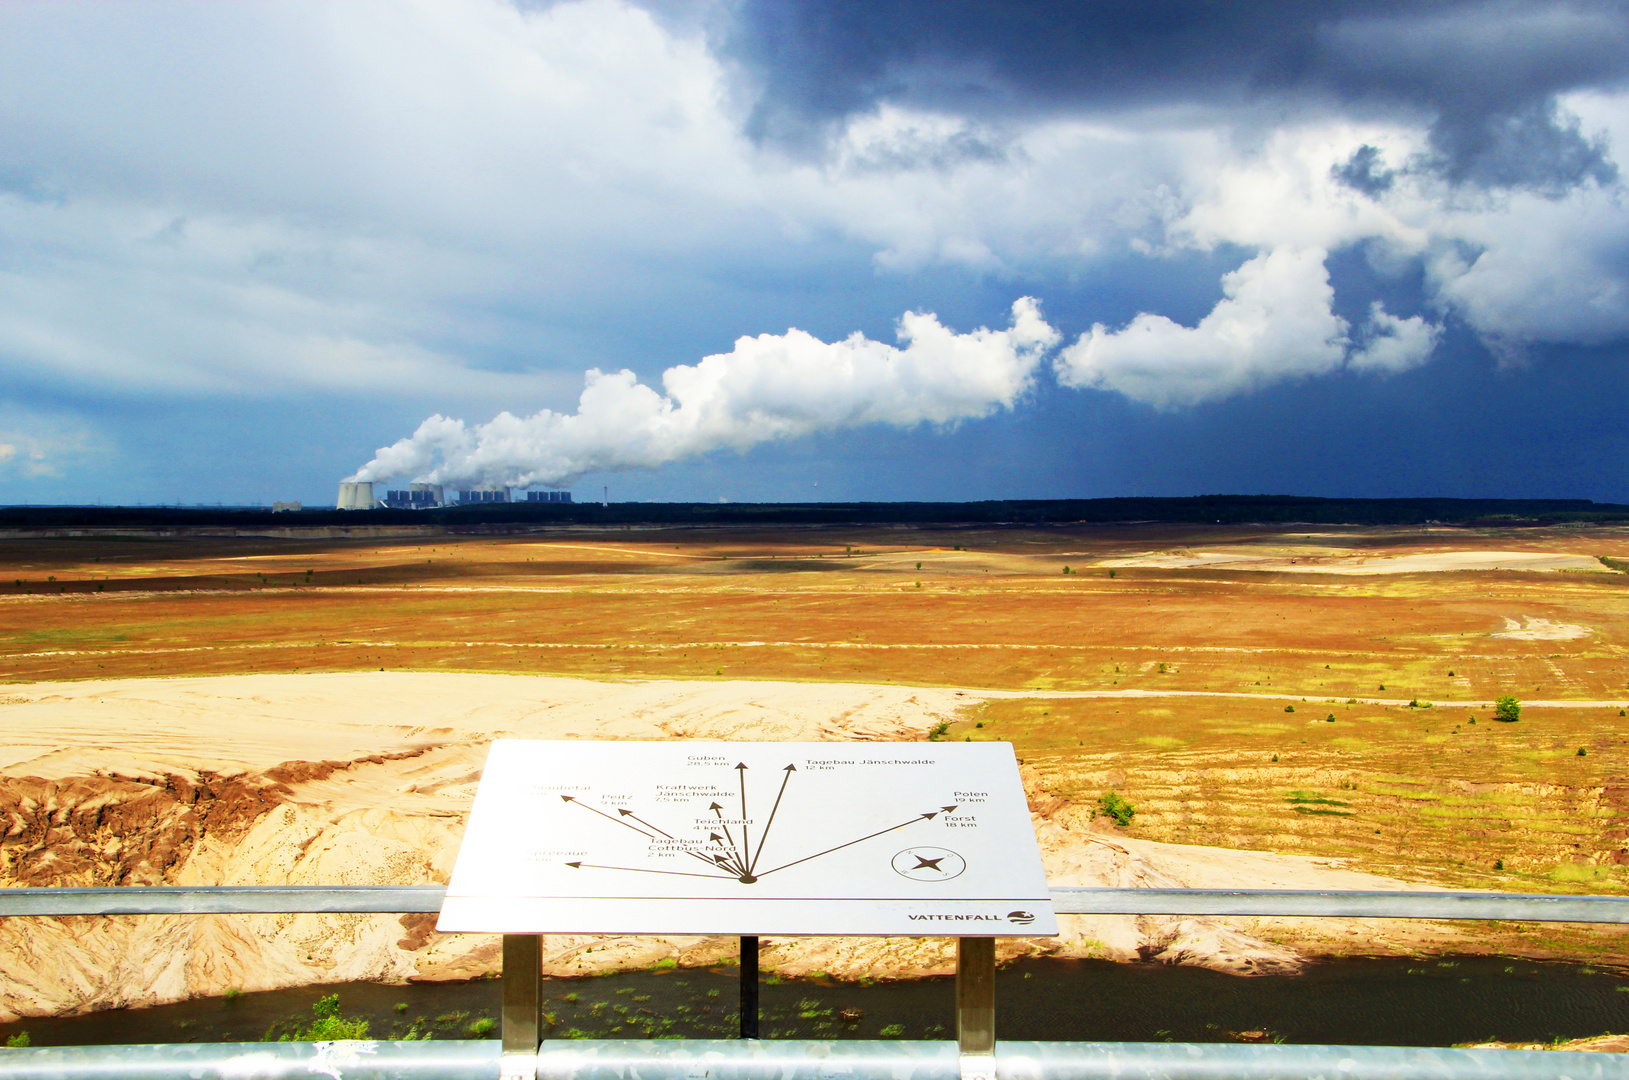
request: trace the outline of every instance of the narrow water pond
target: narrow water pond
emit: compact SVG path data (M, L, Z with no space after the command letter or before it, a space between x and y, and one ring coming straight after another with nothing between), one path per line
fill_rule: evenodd
M1318 963L1299 975L1240 978L1191 967L1036 959L1012 964L998 972L998 1038L1051 1040L1232 1041L1242 1036L1290 1042L1387 1045L1443 1045L1482 1040L1541 1041L1629 1031L1629 977L1585 965L1477 957L1447 957L1428 960L1358 959ZM487 981L389 986L363 983L293 989L54 1019L30 1019L0 1026L0 1038L27 1031L34 1046L197 1041L252 1041L293 1031L312 1019L312 1006L325 994L338 993L344 1017L368 1019L371 1037L398 1038L411 1032L442 1038L482 1037L481 1019L498 1019L500 983ZM737 981L733 968L633 972L546 983L550 1038L721 1038L736 1034ZM811 980L764 981L761 990L761 1032L765 1038L952 1038L953 983L948 978L868 985Z

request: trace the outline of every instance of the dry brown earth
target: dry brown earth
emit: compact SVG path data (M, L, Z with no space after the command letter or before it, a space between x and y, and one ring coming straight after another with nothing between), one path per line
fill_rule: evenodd
M1629 685L1629 530L1272 530L1120 528L1031 530L572 531L518 536L17 538L0 544L0 655L13 685L0 688L0 787L9 821L0 864L10 884L443 880L488 739L498 734L594 738L1000 738L1019 748L1050 870L1059 881L1391 887L1403 882L1519 890L1621 891L1629 858L1629 786L1624 761ZM35 1013L331 978L455 977L491 970L495 943L434 937L425 920L301 918L72 920L0 927L9 976L0 1009ZM1074 921L1062 948L1071 955L1148 956L1257 971L1312 953L1462 948L1621 958L1618 934L1561 929L1126 920ZM943 945L825 942L775 943L768 960L788 971L871 974L942 970ZM722 942L555 941L554 971L719 955ZM1140 808L1130 831L1107 830L1091 809L1104 790L1118 790ZM1488 702L1507 692L1528 702L1518 725L1493 724Z

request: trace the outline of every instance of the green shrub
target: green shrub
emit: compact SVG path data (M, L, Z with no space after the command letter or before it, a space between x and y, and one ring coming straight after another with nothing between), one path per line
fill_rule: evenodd
M1098 801L1098 812L1108 817L1122 827L1129 826L1136 812L1135 806L1126 800L1116 791L1112 791L1102 794Z
M1284 713L1294 713L1295 709L1293 705L1286 705L1284 709Z
M482 1017L469 1024L465 1030L467 1035L472 1038L484 1038L494 1030L495 1022L489 1017Z
M889 1038L896 1038L904 1033L904 1028L902 1024L895 1023L884 1026L880 1029L879 1035Z
M1519 720L1521 707L1517 699L1509 695L1504 695L1495 700L1495 719L1505 722L1515 722Z
M303 1042L358 1040L367 1038L369 1026L367 1019L345 1020L341 1014L338 993L324 996L311 1006L316 1020L304 1030L286 1032L274 1041L270 1030L262 1041Z
M25 1029L7 1037L4 1044L8 1048L26 1048L31 1046L31 1039L28 1032Z
M1577 756L1583 757L1587 755L1587 749L1584 747L1579 747L1577 751Z

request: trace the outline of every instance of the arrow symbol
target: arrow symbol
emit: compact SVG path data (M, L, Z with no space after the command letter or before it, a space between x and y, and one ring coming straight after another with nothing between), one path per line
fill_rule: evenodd
M766 871L764 875L756 875L760 878L781 869L785 869L876 837L916 823L922 820L932 820L942 811L935 811L921 814L909 820L826 850Z
M783 781L763 831L760 836L760 843L758 856L753 859L746 872L748 876L752 874L756 863L761 856L766 840L791 774L796 771L794 764L788 764L784 769Z
M732 849L736 848L735 842L732 835L728 829L728 826L722 822L722 807L715 801L710 804L709 808L715 812L715 815L719 820L729 844ZM741 858L738 850L732 850L732 854L734 854L738 865L741 863Z
M561 796L562 800L630 829L648 838L654 838L653 834L637 827L618 817L614 817L577 800L570 796ZM623 814L627 814L627 811L618 811Z
M745 872L725 858L721 855L712 855L713 860L722 864L739 873ZM709 834L709 842L716 842L720 844L724 844L724 838L715 833ZM733 849L729 854L734 855Z
M674 839L670 834L639 817L631 812L624 809L619 809L619 813L624 816L632 818L648 828L652 829L670 839Z
M741 861L744 866L750 866L751 860L749 829L747 822L747 816L744 783L745 771L749 768L743 763L738 763L736 769L740 783L741 813L743 836L742 848L744 853Z
M954 812L958 807L957 805L941 806L941 810L945 812Z
M577 870L586 867L631 872L651 873L672 876L687 876L735 881L734 877L711 874L705 874L648 869L610 866L574 861L565 864Z

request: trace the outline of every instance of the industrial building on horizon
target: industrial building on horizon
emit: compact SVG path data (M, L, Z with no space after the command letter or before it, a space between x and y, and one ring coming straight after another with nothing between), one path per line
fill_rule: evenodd
M384 499L376 499L373 482L349 482L339 483L336 510L361 510L381 508L400 509L430 509L458 505L517 502L509 488L486 485L456 491L456 499L449 502L445 486L439 484L413 483L406 489L387 490ZM560 490L526 491L524 501L530 503L572 503L572 492Z

